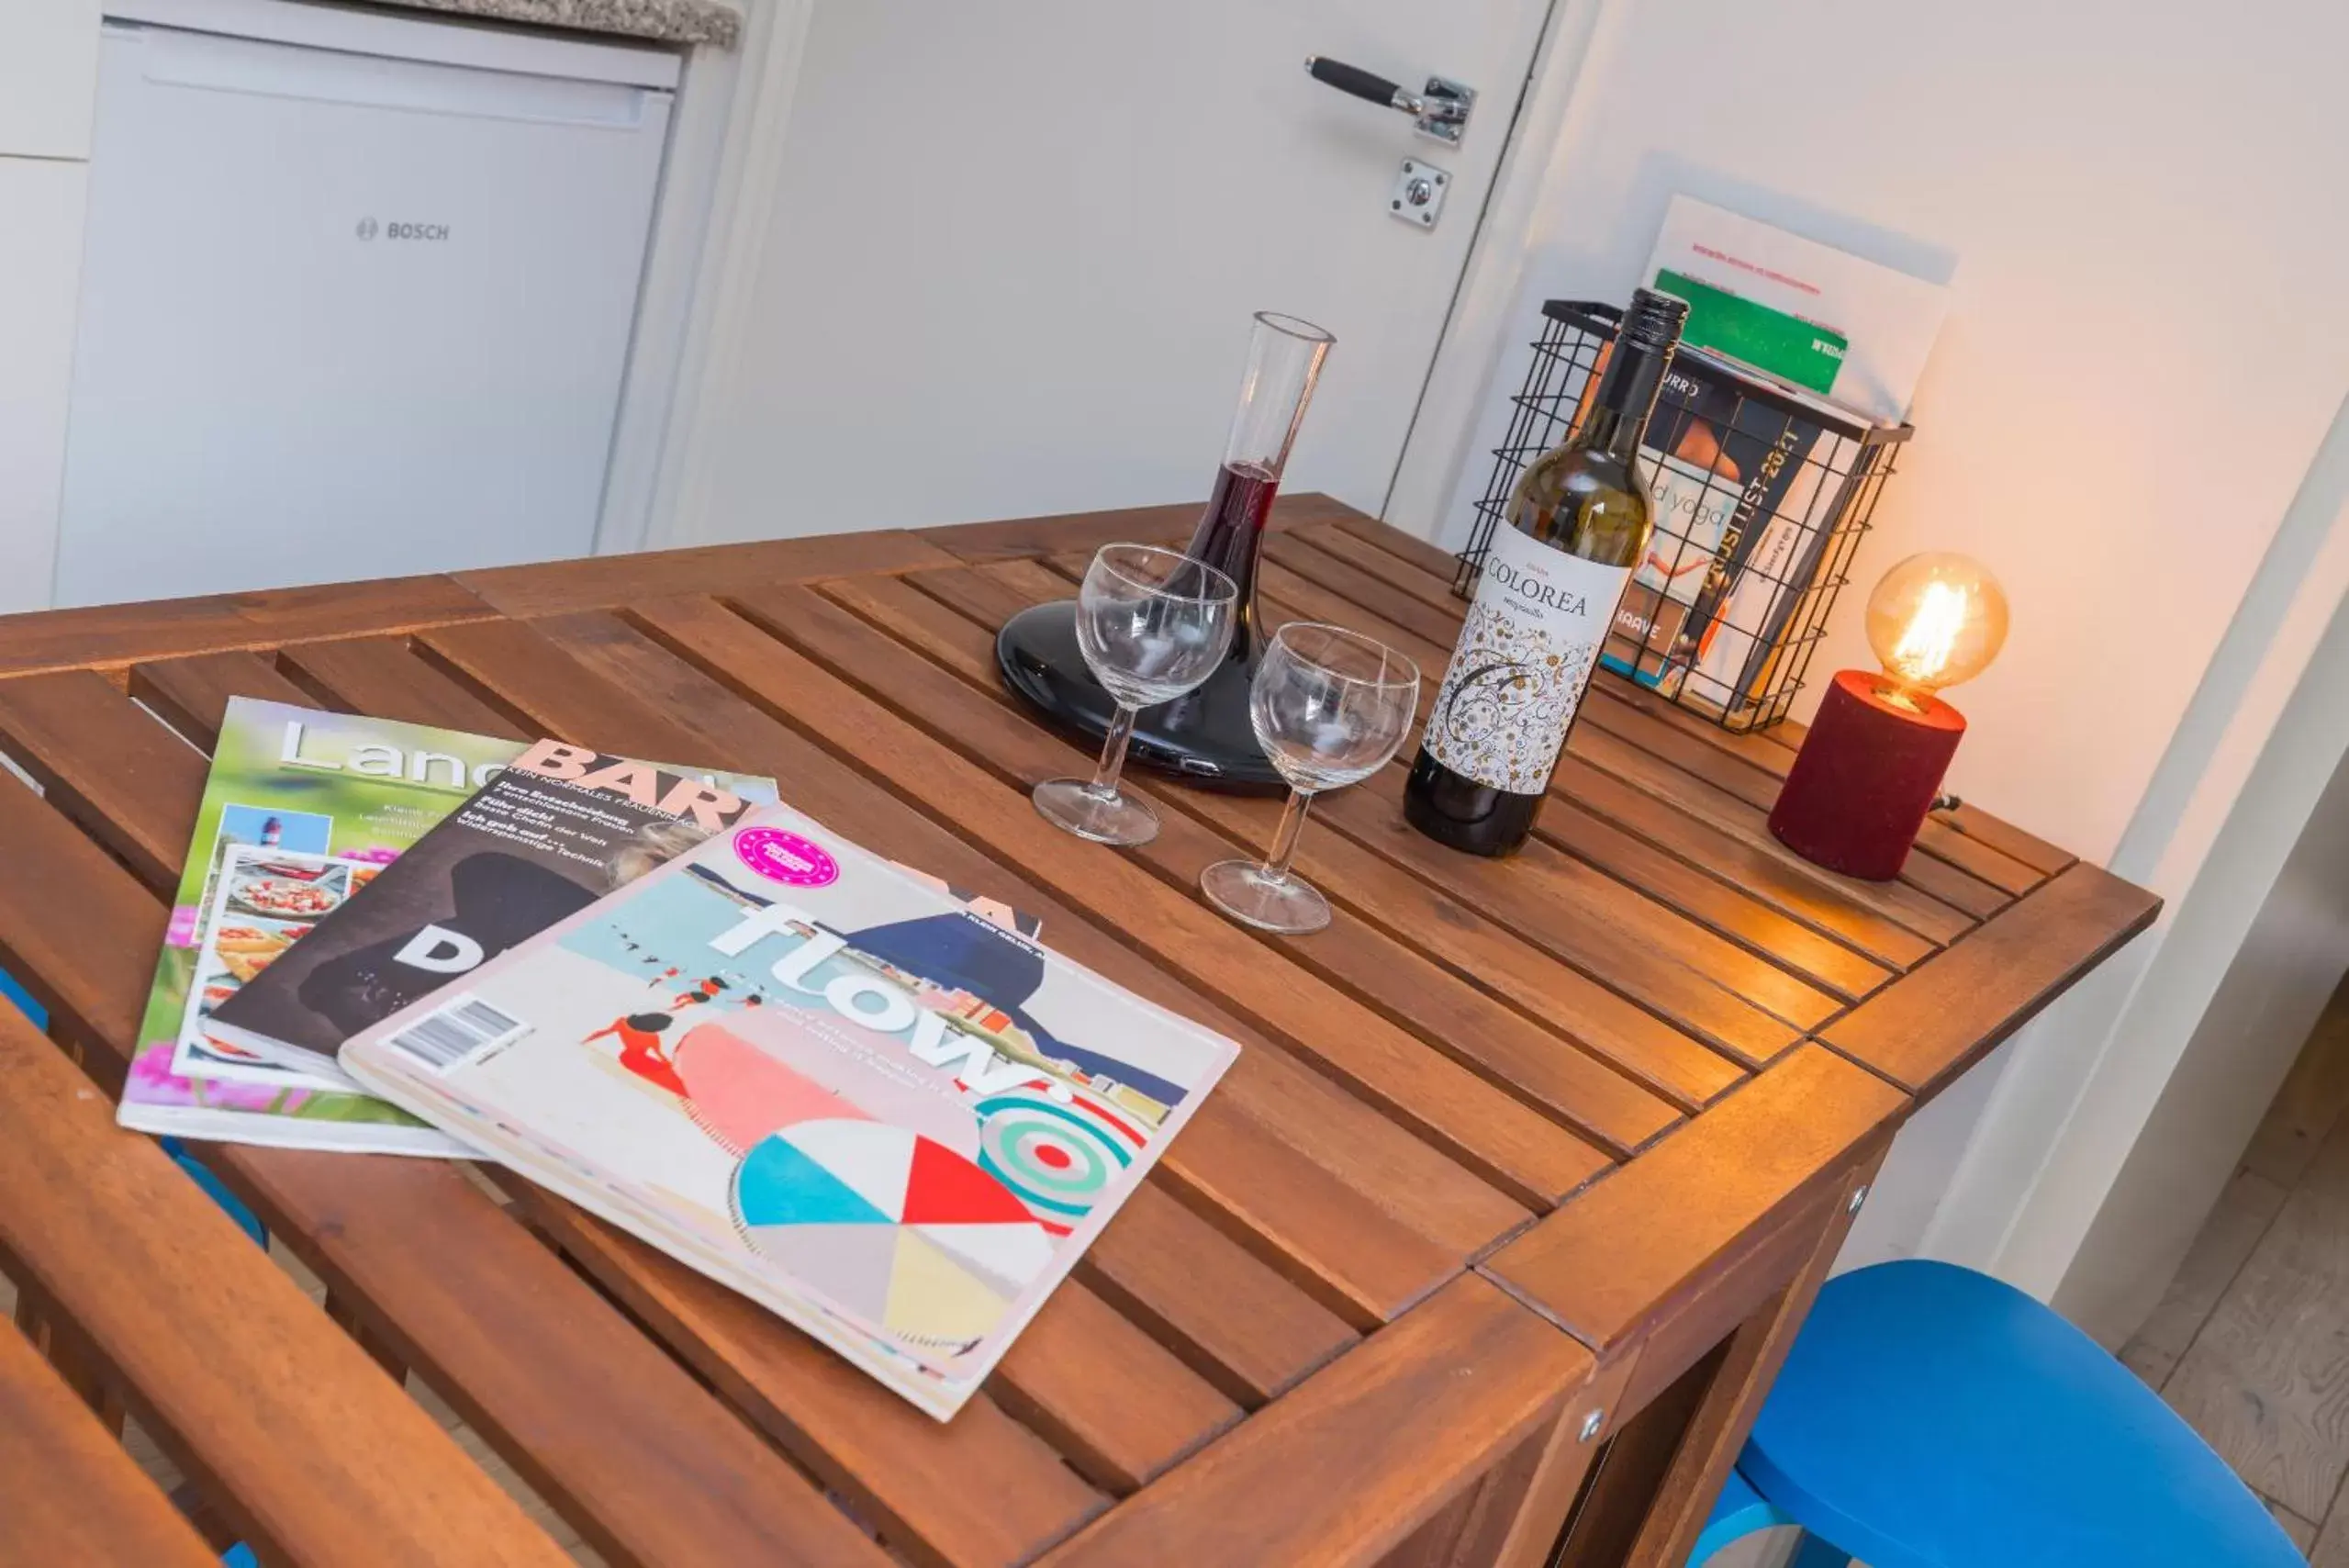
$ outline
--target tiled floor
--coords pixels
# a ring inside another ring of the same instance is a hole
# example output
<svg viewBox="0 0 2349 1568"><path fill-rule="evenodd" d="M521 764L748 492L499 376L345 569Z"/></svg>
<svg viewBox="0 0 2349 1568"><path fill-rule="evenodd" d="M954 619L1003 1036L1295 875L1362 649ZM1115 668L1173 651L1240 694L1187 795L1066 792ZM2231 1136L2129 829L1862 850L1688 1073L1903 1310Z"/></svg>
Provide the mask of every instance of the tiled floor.
<svg viewBox="0 0 2349 1568"><path fill-rule="evenodd" d="M2121 1352L2121 1359L2187 1419L2262 1497L2318 1568L2349 1568L2349 985L2344 985L2318 1024L2224 1194L2156 1311Z"/></svg>

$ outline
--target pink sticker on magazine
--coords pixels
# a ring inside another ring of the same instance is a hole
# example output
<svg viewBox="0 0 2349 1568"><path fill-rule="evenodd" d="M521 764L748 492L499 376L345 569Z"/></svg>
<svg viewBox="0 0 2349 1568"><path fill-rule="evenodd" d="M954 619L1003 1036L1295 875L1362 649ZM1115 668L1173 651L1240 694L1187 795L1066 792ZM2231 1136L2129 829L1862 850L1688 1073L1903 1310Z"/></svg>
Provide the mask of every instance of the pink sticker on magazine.
<svg viewBox="0 0 2349 1568"><path fill-rule="evenodd" d="M766 879L794 887L817 888L835 882L841 875L839 864L827 851L804 836L780 829L754 826L735 833L733 842L736 856L746 867Z"/></svg>

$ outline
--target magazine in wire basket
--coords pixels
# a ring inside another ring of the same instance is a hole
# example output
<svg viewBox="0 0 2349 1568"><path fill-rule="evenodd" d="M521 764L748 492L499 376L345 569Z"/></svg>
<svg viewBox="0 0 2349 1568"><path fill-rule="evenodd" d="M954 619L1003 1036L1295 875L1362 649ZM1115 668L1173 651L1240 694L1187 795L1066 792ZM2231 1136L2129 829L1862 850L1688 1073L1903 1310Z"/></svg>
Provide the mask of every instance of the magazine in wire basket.
<svg viewBox="0 0 2349 1568"><path fill-rule="evenodd" d="M1656 525L1650 548L1626 590L1602 656L1605 666L1738 731L1762 729L1786 717L1882 486L1911 426L1870 419L1706 349L1683 346L1668 374L1642 446ZM1461 561L1458 588L1471 590L1494 528L1504 525L1517 478L1527 465L1577 428L1611 347L1618 312L1601 303L1549 301L1526 386L1512 398L1513 415Z"/></svg>

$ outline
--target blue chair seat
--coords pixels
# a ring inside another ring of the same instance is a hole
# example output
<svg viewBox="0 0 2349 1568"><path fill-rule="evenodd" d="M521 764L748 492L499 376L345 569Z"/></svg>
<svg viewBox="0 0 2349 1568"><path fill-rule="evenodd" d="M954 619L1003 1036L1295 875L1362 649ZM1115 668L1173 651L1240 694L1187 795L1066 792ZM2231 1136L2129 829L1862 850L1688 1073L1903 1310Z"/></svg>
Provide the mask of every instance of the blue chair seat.
<svg viewBox="0 0 2349 1568"><path fill-rule="evenodd" d="M1766 1402L1699 1552L1762 1524L1773 1511L1873 1568L2300 1568L2305 1560L2256 1497L2188 1426L2114 1358L2043 1305L1992 1278L1947 1264L1912 1260L1856 1271L1824 1286Z"/></svg>

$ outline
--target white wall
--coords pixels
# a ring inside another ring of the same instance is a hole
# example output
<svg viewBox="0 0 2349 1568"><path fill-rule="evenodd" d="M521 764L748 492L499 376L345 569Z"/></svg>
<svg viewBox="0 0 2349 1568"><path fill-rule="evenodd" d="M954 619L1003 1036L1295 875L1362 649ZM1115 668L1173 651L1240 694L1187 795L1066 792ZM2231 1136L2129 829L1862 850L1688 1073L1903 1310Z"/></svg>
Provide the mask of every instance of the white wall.
<svg viewBox="0 0 2349 1568"><path fill-rule="evenodd" d="M2055 1301L2069 1315L2114 1339L2131 1332L2158 1302L2349 963L2349 771L2336 767L2181 1055L2080 1245ZM2326 700L2349 703L2349 623L2336 627ZM2230 846L2222 852L2254 860L2256 851Z"/></svg>
<svg viewBox="0 0 2349 1568"><path fill-rule="evenodd" d="M10 157L84 160L89 156L99 37L99 0L8 0L0 8L0 153Z"/></svg>
<svg viewBox="0 0 2349 1568"><path fill-rule="evenodd" d="M62 493L87 165L80 161L0 155L0 613L46 607L50 601Z"/></svg>
<svg viewBox="0 0 2349 1568"><path fill-rule="evenodd" d="M98 0L0 0L0 613L48 604L62 475L73 329L99 29Z"/></svg>
<svg viewBox="0 0 2349 1568"><path fill-rule="evenodd" d="M1974 722L1951 777L1960 792L2093 858L2110 856L2349 379L2349 294L2339 284L2349 241L2349 123L2337 112L2349 11L2326 0L2256 0L2224 9L2187 0L2133 6L1997 0L1963 7L1887 7L1832 0L1570 0L1607 13L1573 82L1574 123L1556 148L1503 360L1486 378L1485 420L1442 518L1411 521L1462 525L1539 299L1564 294L1621 298L1638 280L1671 194L1683 190L1955 287L1952 311L1916 403L1916 438L1858 563L1862 585L1901 555L1926 546L1970 551L1999 573L2013 602L2014 633L2000 664L1956 697ZM1855 614L1843 614L1823 665L1867 661Z"/></svg>
<svg viewBox="0 0 2349 1568"><path fill-rule="evenodd" d="M2249 0L2236 6L1993 0L1964 7L1889 7L1834 0L1584 0L1544 66L1529 117L1552 140L1526 150L1502 191L1536 215L1515 267L1483 258L1428 405L1483 409L1478 428L1415 442L1390 511L1395 520L1443 538L1482 486L1504 395L1520 380L1534 308L1547 296L1622 297L1637 282L1669 196L1682 190L1954 287L1953 309L1913 410L1918 431L1857 564L1862 588L1899 556L1928 546L1974 553L2002 576L2014 606L2014 633L2001 663L1956 696L1973 723L1950 780L1967 798L2177 898L2191 887L2232 796L2205 788L2213 769L2243 778L2265 732L2213 722L2172 744L2349 383L2349 295L2339 285L2349 240L2349 124L2338 112L2349 10L2328 0ZM1977 1130L1945 1114L1915 1130L1873 1204L1888 1215L1866 1244L1885 1253L1921 1242L2052 1292L2200 1009L2152 1021L2176 1038L2114 1037L2154 943L2146 940L2018 1040ZM2082 1087L2131 1059L2153 1068L2151 1093L2104 1119L2108 1138L2066 1179L2086 1208L2023 1226L2052 1148L2099 1112ZM2248 630L2232 656L2278 702L2298 674L2266 646L2273 621ZM1845 607L1819 669L1866 662L1855 606ZM2220 923L2191 939L2220 947L2164 958L2215 979L2232 950ZM2186 821L2184 796L2217 817ZM2165 756L2177 779L2155 790Z"/></svg>
<svg viewBox="0 0 2349 1568"><path fill-rule="evenodd" d="M2093 1024L2025 1057L2003 1082L1929 1240L1943 1255L1988 1255L2002 1271L2043 1291L2098 1338L2117 1343L2140 1323L2208 1204L2162 1214L2157 1205L2198 1190L2214 1198L2288 1058L2289 995L2256 1034L2237 1033L2243 999L2221 989L2289 980L2296 991L2317 985L2338 932L2310 883L2323 877L2332 824L2322 806L2349 743L2349 400L2344 400L2113 858L2126 873L2174 892L2163 923L2104 976L2079 1016Z"/></svg>

